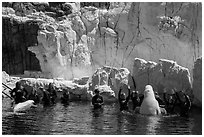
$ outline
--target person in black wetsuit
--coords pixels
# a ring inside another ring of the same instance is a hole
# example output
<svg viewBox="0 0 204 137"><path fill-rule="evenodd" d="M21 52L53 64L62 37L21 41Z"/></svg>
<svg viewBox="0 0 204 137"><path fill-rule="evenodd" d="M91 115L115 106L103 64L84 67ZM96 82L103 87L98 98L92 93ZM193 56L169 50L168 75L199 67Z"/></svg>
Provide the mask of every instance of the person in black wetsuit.
<svg viewBox="0 0 204 137"><path fill-rule="evenodd" d="M40 102L40 99L37 93L36 89L32 89L32 91L28 97L29 100L33 100L35 103L36 104Z"/></svg>
<svg viewBox="0 0 204 137"><path fill-rule="evenodd" d="M55 89L54 90L54 86L52 82L51 84L50 82L49 87L47 91L49 92L50 96L50 100L52 104L54 104L57 97L57 93Z"/></svg>
<svg viewBox="0 0 204 137"><path fill-rule="evenodd" d="M191 107L191 102L189 96L184 93L181 91L180 90L180 95L181 94L185 97L185 101L182 101L179 96L179 93L177 92L176 91L176 96L179 104L178 104L180 108L180 114L179 112L180 116L188 117L187 116L189 115L189 111Z"/></svg>
<svg viewBox="0 0 204 137"><path fill-rule="evenodd" d="M188 116L190 108L191 108L191 102L188 95L187 95L181 91L180 92L176 92L170 96L169 100L166 99L166 93L164 93L164 96L165 104L167 112L172 114L175 113L179 113L180 116ZM182 95L185 99L185 101L183 101L180 99L180 95Z"/></svg>
<svg viewBox="0 0 204 137"><path fill-rule="evenodd" d="M122 89L120 88L118 95L118 98L120 107L120 111L126 110L124 111L129 111L128 104L128 102L130 98L130 89L128 86L128 96L126 97L125 93L121 93Z"/></svg>
<svg viewBox="0 0 204 137"><path fill-rule="evenodd" d="M176 97L177 98L174 92L170 95L168 99L167 99L166 95L166 91L164 91L163 96L164 101L165 105L165 109L167 110L167 113L173 114L174 113L174 109L176 101Z"/></svg>
<svg viewBox="0 0 204 137"><path fill-rule="evenodd" d="M101 108L104 102L103 101L103 97L100 95L99 94L100 91L97 89L95 89L94 92L95 94L92 98L92 105L94 106L94 110L95 109Z"/></svg>
<svg viewBox="0 0 204 137"><path fill-rule="evenodd" d="M42 99L41 99L44 106L46 106L50 105L51 100L50 99L50 93L42 87L38 88L42 91L43 95Z"/></svg>
<svg viewBox="0 0 204 137"><path fill-rule="evenodd" d="M154 95L155 93L155 99L158 101L159 105L164 105L164 101L162 100L158 94L159 93L155 91Z"/></svg>
<svg viewBox="0 0 204 137"><path fill-rule="evenodd" d="M136 107L140 105L140 103L139 92L137 91L133 91L131 95L131 98L133 105L132 109L135 110Z"/></svg>
<svg viewBox="0 0 204 137"><path fill-rule="evenodd" d="M69 91L68 91L64 89L63 90L63 94L61 98L61 102L65 104L69 104L69 100L70 96Z"/></svg>
<svg viewBox="0 0 204 137"><path fill-rule="evenodd" d="M27 100L27 96L28 94L27 90L24 90L26 89L22 87L20 83L21 82L16 82L16 86L10 93L11 97L13 97L15 102L15 104L17 104L23 102Z"/></svg>

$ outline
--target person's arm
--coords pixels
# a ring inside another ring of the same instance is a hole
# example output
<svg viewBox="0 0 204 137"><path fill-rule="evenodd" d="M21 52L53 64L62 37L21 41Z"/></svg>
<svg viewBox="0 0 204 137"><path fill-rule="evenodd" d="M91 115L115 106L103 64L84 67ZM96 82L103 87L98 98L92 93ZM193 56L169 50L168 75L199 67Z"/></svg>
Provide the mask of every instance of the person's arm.
<svg viewBox="0 0 204 137"><path fill-rule="evenodd" d="M15 92L15 87L13 90L12 89L10 93L11 97L15 98L13 97L16 95L12 94Z"/></svg>
<svg viewBox="0 0 204 137"><path fill-rule="evenodd" d="M118 94L118 99L120 103L121 100L120 95L122 90L121 87Z"/></svg>
<svg viewBox="0 0 204 137"><path fill-rule="evenodd" d="M189 110L191 107L191 102L188 95L184 94L186 99L186 106Z"/></svg>
<svg viewBox="0 0 204 137"><path fill-rule="evenodd" d="M23 89L24 93L26 94L24 96L27 100L28 96L27 98L28 94L28 92L24 87Z"/></svg>
<svg viewBox="0 0 204 137"><path fill-rule="evenodd" d="M133 91L130 95L131 100L133 101L134 100L133 95Z"/></svg>
<svg viewBox="0 0 204 137"><path fill-rule="evenodd" d="M92 99L92 105L96 104L95 103L95 96L93 96Z"/></svg>
<svg viewBox="0 0 204 137"><path fill-rule="evenodd" d="M57 92L54 88L54 96L57 97Z"/></svg>
<svg viewBox="0 0 204 137"><path fill-rule="evenodd" d="M144 98L144 97L143 93L142 96L139 96L140 101L139 105L141 106L142 103Z"/></svg>
<svg viewBox="0 0 204 137"><path fill-rule="evenodd" d="M97 103L97 97L95 95L92 99L92 105L96 105Z"/></svg>
<svg viewBox="0 0 204 137"><path fill-rule="evenodd" d="M104 103L102 95L101 98L101 105L105 104Z"/></svg>
<svg viewBox="0 0 204 137"><path fill-rule="evenodd" d="M168 102L166 98L166 93L164 91L163 96L163 97L165 104L168 104Z"/></svg>
<svg viewBox="0 0 204 137"><path fill-rule="evenodd" d="M130 97L130 88L128 88L128 95L126 99L127 103L129 101Z"/></svg>
<svg viewBox="0 0 204 137"><path fill-rule="evenodd" d="M176 94L176 99L180 102L178 103L182 103L182 102L178 94L178 92L174 93Z"/></svg>
<svg viewBox="0 0 204 137"><path fill-rule="evenodd" d="M159 97L161 96L157 95L156 100L158 101L159 105L160 105L164 104L164 101Z"/></svg>
<svg viewBox="0 0 204 137"><path fill-rule="evenodd" d="M173 112L176 105L178 99L176 93L174 95L175 99L173 103L173 107L171 109L172 113ZM180 99L180 98L179 97L179 99Z"/></svg>

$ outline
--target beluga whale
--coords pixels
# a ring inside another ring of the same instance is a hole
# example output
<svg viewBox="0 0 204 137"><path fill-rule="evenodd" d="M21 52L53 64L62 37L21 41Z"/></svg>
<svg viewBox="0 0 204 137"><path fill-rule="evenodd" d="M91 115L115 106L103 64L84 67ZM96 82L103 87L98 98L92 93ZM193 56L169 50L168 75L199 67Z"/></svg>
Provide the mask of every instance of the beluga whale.
<svg viewBox="0 0 204 137"><path fill-rule="evenodd" d="M140 114L153 115L160 115L161 113L161 112L158 101L156 100L153 89L151 85L146 85L145 87L144 94L144 98L139 111Z"/></svg>
<svg viewBox="0 0 204 137"><path fill-rule="evenodd" d="M36 105L35 105L33 100L27 100L27 101L20 103L19 103L13 106L15 107L13 109L14 113L25 112L31 109L31 108L35 108L38 106Z"/></svg>

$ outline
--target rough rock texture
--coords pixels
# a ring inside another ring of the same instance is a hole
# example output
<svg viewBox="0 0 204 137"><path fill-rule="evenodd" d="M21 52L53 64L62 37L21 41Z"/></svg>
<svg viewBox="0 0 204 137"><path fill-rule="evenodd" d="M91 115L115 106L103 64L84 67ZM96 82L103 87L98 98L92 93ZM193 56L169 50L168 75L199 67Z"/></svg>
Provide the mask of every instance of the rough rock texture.
<svg viewBox="0 0 204 137"><path fill-rule="evenodd" d="M43 24L43 28L38 32L38 46L30 47L29 46L29 50L35 53L37 58L39 59L42 72L47 73L49 78L50 77L56 78L58 77L66 79L72 79L76 77L76 78L84 76L86 74L90 75L91 74L90 67L91 62L90 61L89 49L88 49L87 45L80 41L81 42L77 44L76 36L76 32L72 29L71 22L65 20L54 26L54 25L47 24Z"/></svg>
<svg viewBox="0 0 204 137"><path fill-rule="evenodd" d="M136 57L148 60L156 61L161 58L165 58L171 60L175 60L183 66L189 68L190 74L193 67L194 60L201 55L201 45L202 41L201 36L201 7L200 3L137 3L110 3L110 8L105 8L85 7L81 8L73 3L54 3L49 3L50 11L46 10L46 15L56 14L60 14L60 18L52 19L52 21L45 16L43 16L44 26L51 25L45 29L38 29L38 44L32 52L36 54L42 54L37 51L41 51L42 43L46 50L42 50L49 56L44 56L45 60L41 57L43 55L36 55L39 60L41 68L43 73L49 73L55 77L61 77L63 74L67 79L71 79L74 77L79 77L83 74L91 76L92 73L98 68L105 65L113 67L125 67L132 71L133 66L132 63ZM163 31L158 28L160 19L158 17L163 15L172 16L179 15L183 21L184 19L183 25L176 34L172 31ZM61 16L61 14L64 15L63 4L64 7L69 6L76 10L67 16ZM72 54L67 54L63 50L61 54L58 48L63 48L68 46L68 51L72 51L79 58L72 59ZM36 14L30 13L23 15L35 21L34 17L39 18L43 13L34 12ZM78 63L75 68L75 62L82 62L82 64ZM48 47L46 43L55 45ZM58 76L58 71L62 71L61 75ZM57 72L52 69L57 66ZM60 25L65 26L58 30ZM79 47L76 53L74 48ZM69 36L66 41L65 34ZM46 62L47 59L51 59L51 61ZM3 64L8 64L7 62L3 61ZM86 69L88 66L90 67L87 72ZM7 46L9 44L2 44ZM89 64L85 66L84 68L84 64ZM22 41L21 44L26 42ZM63 22L59 22L60 19ZM30 46L34 46L32 43ZM49 48L53 47L52 50ZM75 72L71 70L76 70Z"/></svg>
<svg viewBox="0 0 204 137"><path fill-rule="evenodd" d="M25 89L30 93L31 92L33 87L36 88L39 95L40 96L42 96L42 92L38 89L41 87L45 88L43 89L48 89L48 87L49 83L53 83L55 88L58 92L57 93L59 99L62 95L62 92L64 89L69 91L71 95L70 98L71 99L79 97L80 94L82 100L91 100L91 94L89 94L88 90L88 86L86 85L81 85L74 83L71 81L60 80L52 79L48 79L36 78L38 79L32 78L24 78L20 80L20 82Z"/></svg>
<svg viewBox="0 0 204 137"><path fill-rule="evenodd" d="M11 95L9 93L10 89L9 89L10 87L12 90L15 86L15 83L20 80L20 77L14 77L10 76L4 71L2 71L2 83L3 83L2 85L2 93L3 92L9 95ZM2 97L8 97L4 94L2 94ZM3 85L3 84L5 84L9 87L8 89L7 87L5 86Z"/></svg>
<svg viewBox="0 0 204 137"><path fill-rule="evenodd" d="M92 91L97 87L105 86L106 87L114 92L116 99L118 96L118 92L121 87L122 89L122 91L126 93L128 93L127 88L127 86L130 80L129 81L130 74L129 70L125 68L121 68L119 69L111 67L105 66L101 68L99 68L97 69L92 76L91 80L89 84L89 90L93 90Z"/></svg>
<svg viewBox="0 0 204 137"><path fill-rule="evenodd" d="M70 93L70 100L81 99L79 100L86 101L91 101L91 100L94 95L93 91L88 90L89 86L87 82L87 78L85 76L84 78L72 81L69 81L57 79L50 79L36 78L38 79L32 78L23 78L20 80L19 81L22 85L29 93L31 92L33 88L37 89L37 92L41 98L42 96L42 91L38 89L41 87L43 87L44 89L48 89L49 83L53 83L55 88L57 91L58 98L59 100L62 95L62 91L64 90L68 90ZM105 102L112 102L116 101L115 95L114 91L111 90L109 86L104 85L99 87L100 93L103 97Z"/></svg>
<svg viewBox="0 0 204 137"><path fill-rule="evenodd" d="M27 50L28 46L33 46L38 43L37 39L38 25L37 21L31 21L27 19L22 18L18 18L13 14L10 14L6 15L2 15L2 26L3 24L2 31L2 63L2 70L4 70L11 75L12 74L23 74L24 70L41 70L39 62L35 56L35 54Z"/></svg>
<svg viewBox="0 0 204 137"><path fill-rule="evenodd" d="M194 65L193 74L193 90L194 100L194 104L196 104L198 106L202 106L202 58L203 57L199 58L195 61Z"/></svg>
<svg viewBox="0 0 204 137"><path fill-rule="evenodd" d="M145 86L149 84L152 85L153 89L159 93L163 93L165 87L168 94L169 93L170 93L173 88L177 91L183 90L185 92L190 95L192 95L191 91L192 87L189 70L186 68L179 65L174 61L164 59L160 59L158 63L157 63L150 61L146 61L142 59L136 58L134 64L133 73L132 73L136 86L136 88L141 94L144 90Z"/></svg>
<svg viewBox="0 0 204 137"><path fill-rule="evenodd" d="M4 71L2 73L2 83L7 83L10 79L9 75Z"/></svg>
<svg viewBox="0 0 204 137"><path fill-rule="evenodd" d="M91 6L99 8L109 8L110 6L110 2L80 2L80 6L82 7Z"/></svg>

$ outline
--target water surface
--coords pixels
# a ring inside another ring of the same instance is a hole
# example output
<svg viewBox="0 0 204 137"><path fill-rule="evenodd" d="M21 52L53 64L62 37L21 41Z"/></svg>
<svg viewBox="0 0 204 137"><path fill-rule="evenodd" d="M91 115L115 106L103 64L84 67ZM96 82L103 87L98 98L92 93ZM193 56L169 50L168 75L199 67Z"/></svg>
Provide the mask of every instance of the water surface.
<svg viewBox="0 0 204 137"><path fill-rule="evenodd" d="M117 103L108 104L104 105L104 108L100 110L93 110L90 102L72 102L68 105L64 105L60 103L58 103L52 106L46 107L39 105L38 108L30 110L30 111L24 114L15 115L10 107L11 105L9 99L4 98L2 104L2 134L17 135L24 135L22 134L31 135L36 135L34 134L43 135L50 135L57 134L64 135L87 134L95 135L102 134L111 134L115 135L120 134L130 134L132 135L137 134L141 135L148 134L160 134L164 135L181 134L202 134L202 110L194 109L189 118L185 118L174 115L170 116L146 116L139 114L123 113L119 112L119 107Z"/></svg>

